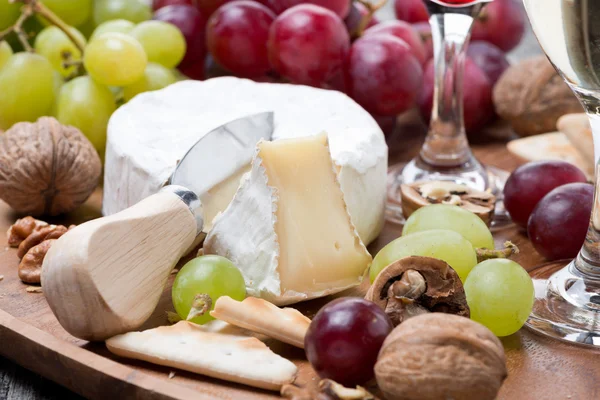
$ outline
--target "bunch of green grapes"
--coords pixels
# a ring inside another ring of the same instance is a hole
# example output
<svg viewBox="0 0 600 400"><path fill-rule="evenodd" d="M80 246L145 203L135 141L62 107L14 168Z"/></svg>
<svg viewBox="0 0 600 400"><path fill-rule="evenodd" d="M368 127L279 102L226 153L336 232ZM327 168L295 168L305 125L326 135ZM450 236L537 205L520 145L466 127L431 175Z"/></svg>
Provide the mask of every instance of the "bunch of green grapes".
<svg viewBox="0 0 600 400"><path fill-rule="evenodd" d="M81 130L94 145L101 155L104 151L108 120L119 105L130 100L138 94L163 88L177 81L180 76L174 70L186 54L186 41L178 27L166 22L149 20L153 14L150 5L143 0L41 0L66 26L56 26L49 16L35 15L41 22L41 30L30 40L34 52L25 52L6 41L0 42L0 130L5 130L20 121L34 121L45 115L55 116L61 123L75 126ZM12 4L5 0L0 0L0 30L12 26L20 15L22 4Z"/></svg>

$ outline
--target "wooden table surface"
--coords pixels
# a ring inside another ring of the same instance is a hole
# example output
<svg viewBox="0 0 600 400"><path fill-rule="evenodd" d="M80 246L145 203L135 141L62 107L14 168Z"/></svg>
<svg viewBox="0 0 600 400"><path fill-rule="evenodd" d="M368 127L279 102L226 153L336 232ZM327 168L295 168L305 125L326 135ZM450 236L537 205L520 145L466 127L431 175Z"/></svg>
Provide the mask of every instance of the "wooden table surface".
<svg viewBox="0 0 600 400"><path fill-rule="evenodd" d="M539 363L544 359L542 371L546 373L538 373L533 381L527 374L512 373L502 393L502 398L507 399L518 398L529 399L600 399L600 353L594 358L578 348L538 337L527 332L504 339L509 359L509 368L514 371L526 370L532 367L532 363ZM58 399L80 399L78 395L21 367L7 359L0 357L0 400L27 399L51 400ZM423 139L424 131L422 125L404 124L389 138L390 148L390 163L408 160L415 154ZM488 164L512 170L521 162L507 154L504 145L506 137L491 142L487 138L475 138L473 148L479 159ZM513 61L541 52L533 37L529 31L524 41L510 56ZM390 18L392 13L392 0L380 14L383 19ZM522 348L535 348L535 357L519 357L523 353ZM528 240L524 235L515 238L517 243ZM531 267L540 257L533 257L532 264L524 267ZM11 345L0 342L0 346Z"/></svg>

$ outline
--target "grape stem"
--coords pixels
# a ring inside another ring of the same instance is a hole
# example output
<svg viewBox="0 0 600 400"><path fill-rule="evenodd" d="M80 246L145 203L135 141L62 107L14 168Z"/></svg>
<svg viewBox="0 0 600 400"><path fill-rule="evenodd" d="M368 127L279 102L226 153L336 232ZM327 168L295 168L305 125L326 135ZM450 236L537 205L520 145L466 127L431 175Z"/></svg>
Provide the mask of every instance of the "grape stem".
<svg viewBox="0 0 600 400"><path fill-rule="evenodd" d="M59 17L42 3L38 0L17 0L25 3L25 4L30 6L34 11L42 16L54 25L61 29L74 44L81 53L82 54L84 53L85 45L82 41L73 34L66 23Z"/></svg>
<svg viewBox="0 0 600 400"><path fill-rule="evenodd" d="M374 4L367 0L357 0L357 2L365 6L368 10L368 14L362 18L358 26L356 31L353 36L357 37L361 37L372 19L376 11L382 8L387 2L387 0L380 0L378 3Z"/></svg>
<svg viewBox="0 0 600 400"><path fill-rule="evenodd" d="M34 51L30 44L29 44L27 35L22 28L23 23L30 17L35 14L39 14L52 24L57 27L66 34L66 35L74 44L83 55L85 44L71 32L68 25L59 17L42 3L38 0L7 0L11 3L19 2L25 4L21 9L21 14L13 26L11 26L0 33L0 42L6 36L12 32L16 34L26 51L30 52Z"/></svg>
<svg viewBox="0 0 600 400"><path fill-rule="evenodd" d="M513 243L509 241L504 243L504 249L490 249L480 248L476 249L477 257L477 262L479 263L483 261L491 259L504 258L508 258L515 254L519 254L519 248Z"/></svg>
<svg viewBox="0 0 600 400"><path fill-rule="evenodd" d="M212 305L212 301L211 297L207 294L201 293L203 294L197 294L194 298L190 311L186 319L188 321L196 317L201 316L211 309Z"/></svg>
<svg viewBox="0 0 600 400"><path fill-rule="evenodd" d="M16 34L18 39L22 44L24 49L28 52L35 52L28 41L27 34L23 30L22 25L28 18L34 14L34 11L29 7L23 7L21 14L15 23L15 24L0 32L0 41L2 41L6 36L12 32ZM12 0L11 3L15 1Z"/></svg>

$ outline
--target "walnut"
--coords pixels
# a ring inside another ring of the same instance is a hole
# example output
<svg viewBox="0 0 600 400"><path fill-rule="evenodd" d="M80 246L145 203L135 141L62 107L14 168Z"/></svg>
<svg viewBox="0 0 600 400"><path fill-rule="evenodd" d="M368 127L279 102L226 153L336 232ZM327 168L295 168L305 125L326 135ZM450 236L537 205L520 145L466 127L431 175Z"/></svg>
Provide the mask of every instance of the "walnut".
<svg viewBox="0 0 600 400"><path fill-rule="evenodd" d="M467 318L449 314L433 313L411 318L395 328L385 341L380 351L375 368L377 382L386 399L409 400L436 400L443 399L466 400L494 400L507 374L506 362L503 346L497 337L484 326Z"/></svg>
<svg viewBox="0 0 600 400"><path fill-rule="evenodd" d="M395 327L409 318L432 312L440 312L469 317L470 313L462 283L454 270L445 262L434 258L415 256L409 256L401 259L389 265L381 271L366 294L365 299L373 302L383 308Z"/></svg>
<svg viewBox="0 0 600 400"><path fill-rule="evenodd" d="M471 188L465 185L447 181L423 181L410 184L401 184L402 207L405 218L407 218L419 208L432 204L446 204L458 206L476 214L489 226L493 217L495 209L496 197L488 191L479 191Z"/></svg>
<svg viewBox="0 0 600 400"><path fill-rule="evenodd" d="M509 68L501 77L494 88L493 96L496 112L503 118L509 121L516 133L522 136L528 136L555 131L557 120L565 114L582 112L582 106L567 85L544 56L538 56L524 61Z"/></svg>
<svg viewBox="0 0 600 400"><path fill-rule="evenodd" d="M34 123L22 122L16 124L0 137L0 198L10 205L16 212L34 216L43 215L56 215L72 211L84 202L97 186L101 172L101 163L98 154L87 138L77 128L61 125L55 118L43 117Z"/></svg>
<svg viewBox="0 0 600 400"><path fill-rule="evenodd" d="M31 248L22 259L18 268L18 275L21 280L26 283L41 283L41 275L43 259L50 248L57 239L49 239Z"/></svg>
<svg viewBox="0 0 600 400"><path fill-rule="evenodd" d="M30 216L24 217L26 218L19 219L12 225L10 227L7 232L8 242L9 247L18 247L24 239L25 240L34 231L46 226L48 226L48 223L35 219Z"/></svg>

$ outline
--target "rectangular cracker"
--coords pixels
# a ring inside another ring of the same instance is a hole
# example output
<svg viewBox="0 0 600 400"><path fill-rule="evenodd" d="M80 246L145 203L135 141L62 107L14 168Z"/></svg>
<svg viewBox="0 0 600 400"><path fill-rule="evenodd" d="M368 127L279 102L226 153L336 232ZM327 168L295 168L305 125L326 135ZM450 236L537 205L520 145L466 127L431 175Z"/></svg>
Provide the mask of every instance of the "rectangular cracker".
<svg viewBox="0 0 600 400"><path fill-rule="evenodd" d="M260 333L300 348L304 348L304 338L311 320L293 308L280 308L265 300L253 297L249 297L239 302L227 296L223 296L218 299L213 310L210 314L215 318L254 332Z"/></svg>
<svg viewBox="0 0 600 400"><path fill-rule="evenodd" d="M274 353L262 342L254 337L245 336L242 330L220 321L214 321L203 326L181 321L174 325L155 328L140 332L132 332L116 336L106 341L107 348L113 353L120 356L142 360L156 364L180 369L216 378L269 390L279 390L285 384L294 381L298 368L290 361Z"/></svg>
<svg viewBox="0 0 600 400"><path fill-rule="evenodd" d="M558 160L569 162L580 168L589 177L594 177L594 164L587 161L584 157L573 145L564 133L560 132L552 132L523 138L510 141L507 145L508 150L513 154L527 161Z"/></svg>

